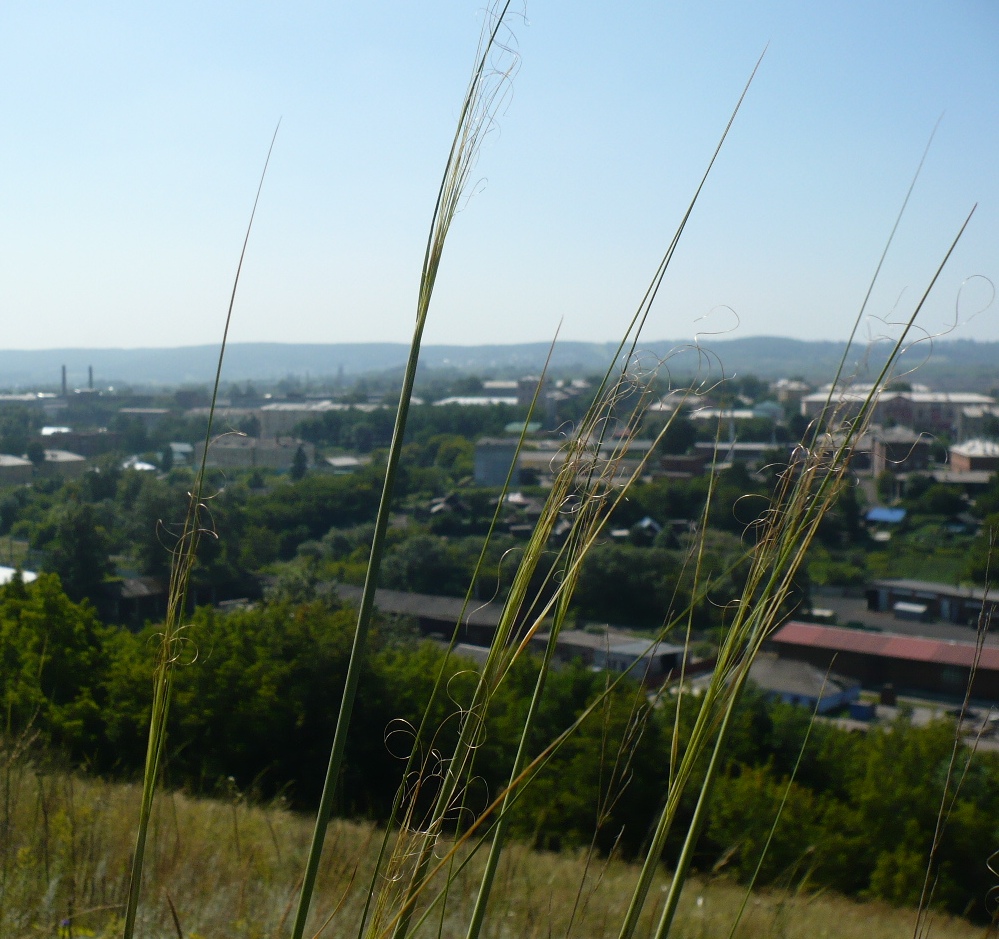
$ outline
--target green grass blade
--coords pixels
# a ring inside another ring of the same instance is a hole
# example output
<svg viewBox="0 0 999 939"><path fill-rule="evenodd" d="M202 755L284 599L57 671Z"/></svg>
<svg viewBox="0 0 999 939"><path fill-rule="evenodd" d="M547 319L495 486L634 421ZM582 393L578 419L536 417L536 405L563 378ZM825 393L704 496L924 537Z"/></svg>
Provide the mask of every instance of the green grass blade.
<svg viewBox="0 0 999 939"><path fill-rule="evenodd" d="M371 550L340 709L292 933L293 939L302 939L312 900L326 833L334 802L337 782L345 751L350 722L364 658L385 536L424 330L448 232L464 192L483 137L498 103L502 81L491 86L486 83L488 59L509 6L508 2L490 12L491 25L480 44L480 53L463 104L434 209L419 286L415 327L400 397Z"/></svg>
<svg viewBox="0 0 999 939"><path fill-rule="evenodd" d="M135 850L133 854L123 928L123 939L132 939L139 902L148 829L166 735L172 685L172 673L176 660L176 643L187 602L189 584L202 529L200 521L208 452L223 363L239 280L264 182L279 128L279 121L271 140L258 185L237 266L229 302L213 387L204 449L200 466L188 500L188 508L181 536L173 550L167 608L154 679L154 691Z"/></svg>

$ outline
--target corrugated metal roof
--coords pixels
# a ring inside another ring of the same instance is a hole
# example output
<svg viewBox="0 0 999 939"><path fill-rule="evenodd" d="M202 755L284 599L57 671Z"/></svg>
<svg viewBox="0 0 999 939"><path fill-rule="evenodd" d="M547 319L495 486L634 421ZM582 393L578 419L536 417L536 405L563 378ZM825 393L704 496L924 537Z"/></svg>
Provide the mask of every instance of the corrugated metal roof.
<svg viewBox="0 0 999 939"><path fill-rule="evenodd" d="M749 678L764 691L810 697L819 700L828 699L840 694L847 688L857 686L857 682L827 674L825 670L812 666L807 663L780 659L776 656L762 653L751 664Z"/></svg>
<svg viewBox="0 0 999 939"><path fill-rule="evenodd" d="M943 641L891 633L875 633L790 621L772 636L773 643L846 652L853 652L882 657L955 666L970 667L974 660L976 645L971 642ZM980 658L979 669L999 671L999 647L984 647Z"/></svg>
<svg viewBox="0 0 999 939"><path fill-rule="evenodd" d="M877 579L869 582L869 587L877 589L887 589L899 592L909 592L917 595L921 598L930 598L934 596L952 598L973 601L981 603L988 600L991 604L999 600L999 593L993 590L966 586L957 586L945 583L906 579Z"/></svg>
<svg viewBox="0 0 999 939"><path fill-rule="evenodd" d="M381 612L431 618L457 623L465 605L462 599L450 597L419 594L379 588L375 593L375 605ZM470 601L461 622L472 625L494 627L498 625L503 609L501 604ZM334 588L343 600L354 603L360 602L362 587L337 583Z"/></svg>
<svg viewBox="0 0 999 939"><path fill-rule="evenodd" d="M685 651L683 646L660 642L652 644L651 640L638 639L611 644L608 650L610 653L628 656L639 657L662 655L674 655Z"/></svg>

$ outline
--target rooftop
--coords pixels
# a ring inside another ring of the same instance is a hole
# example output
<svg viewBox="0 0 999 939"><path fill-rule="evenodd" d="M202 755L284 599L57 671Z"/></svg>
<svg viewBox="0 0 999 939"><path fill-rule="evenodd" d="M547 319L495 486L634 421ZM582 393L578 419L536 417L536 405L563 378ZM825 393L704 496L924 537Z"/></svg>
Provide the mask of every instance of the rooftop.
<svg viewBox="0 0 999 939"><path fill-rule="evenodd" d="M420 594L378 588L375 595L375 606L384 613L433 618L458 623L460 617L463 623L495 627L499 622L502 611L501 604L473 601L466 605L464 600L452 597ZM362 587L336 583L336 592L342 599L351 603L359 603L362 593Z"/></svg>
<svg viewBox="0 0 999 939"><path fill-rule="evenodd" d="M814 698L819 700L835 696L847 687L853 686L857 683L830 675L824 670L803 662L781 659L774 653L761 653L755 659L750 669L750 679L763 690Z"/></svg>
<svg viewBox="0 0 999 939"><path fill-rule="evenodd" d="M790 621L773 635L772 641L777 644L816 648L846 653L856 653L904 660L970 668L974 663L979 650L975 643L930 639L886 632L877 633ZM999 671L999 648L987 646L980 650L979 670Z"/></svg>
<svg viewBox="0 0 999 939"><path fill-rule="evenodd" d="M968 440L960 444L952 446L949 451L953 454L956 454L968 457L990 457L994 458L999 457L999 442L977 438Z"/></svg>

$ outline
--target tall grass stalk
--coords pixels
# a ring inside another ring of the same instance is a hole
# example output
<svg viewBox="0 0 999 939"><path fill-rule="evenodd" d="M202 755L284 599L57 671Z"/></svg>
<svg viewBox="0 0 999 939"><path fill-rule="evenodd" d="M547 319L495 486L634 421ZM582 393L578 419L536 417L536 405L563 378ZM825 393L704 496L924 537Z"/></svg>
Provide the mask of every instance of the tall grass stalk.
<svg viewBox="0 0 999 939"><path fill-rule="evenodd" d="M605 468L598 470L596 460L580 463L590 453L600 454L609 429L615 424L616 407L630 385L628 370L641 333L685 227L759 66L757 62L689 205L609 365L592 404L573 440L546 504L521 559L482 673L463 722L454 754L446 761L446 772L428 830L421 837L400 917L393 934L394 939L404 939L415 899L426 887L427 864L449 807L460 797L459 790L471 777L477 743L491 699L515 657L526 648L526 638L510 651L511 632L526 608L531 611L527 637L535 633L549 610L555 615L512 767L510 785L497 807L498 816L466 939L478 939L503 844L504 824L510 797L515 791L560 630L580 574L582 561L637 473L622 482L616 469L627 452L627 442L615 448ZM579 505L570 535L544 582L560 579L554 598L542 607L541 615L534 614L528 593L556 523L566 504ZM622 421L625 441L638 426L648 401L650 380L628 417Z"/></svg>
<svg viewBox="0 0 999 939"><path fill-rule="evenodd" d="M784 808L798 774L819 710L819 706L829 677L829 669L820 689L820 693L812 712L806 731L799 748L795 763L788 778L785 783L782 797L769 832L762 848L755 868L746 886L743 901L732 923L728 939L735 939L736 932L747 908L757 881L782 817Z"/></svg>
<svg viewBox="0 0 999 939"><path fill-rule="evenodd" d="M377 913L367 934L373 936L392 935L397 939L408 932L418 903L447 864L443 861L432 867L430 862L456 806L463 806L464 795L473 778L475 757L491 703L505 678L543 624L551 630L512 766L510 783L460 837L456 844L477 850L483 843L478 832L492 830L490 849L469 927L468 936L481 929L503 841L504 822L525 787L586 720L598 711L628 676L621 675L598 695L576 722L521 767L527 753L534 716L541 700L555 645L585 559L632 483L644 472L648 453L630 473L621 473L621 462L628 453L627 443L616 445L607 459L596 457L610 422L618 422L626 442L644 412L648 389L640 395L636 407L622 418L615 413L631 380L624 374L592 407L566 446L565 457L538 522L525 546L491 646L474 690L462 714L457 742L446 758L439 758L440 770L434 807L422 824L414 825L416 787L376 903ZM574 523L566 541L549 563L547 545L558 521L568 509ZM418 921L425 919L430 907L447 901L449 874ZM449 864L454 857L455 846L446 855ZM668 420L656 442L672 425ZM703 597L703 585L692 602ZM545 599L546 586L552 595Z"/></svg>
<svg viewBox="0 0 999 939"><path fill-rule="evenodd" d="M428 735L436 730L429 725L434 706L442 692L448 670L449 660L459 639L461 627L471 603L474 589L483 571L492 538L500 520L515 470L515 463L511 463L505 479L481 549L477 559L457 622L424 708L424 712L420 724L412 735L410 749L402 776L404 781L396 793L384 831L378 856L366 893L365 905L356 930L358 938L364 934L373 901L378 893L377 887L386 861L391 864L393 859L392 843L401 812L403 827L412 827L414 807L418 791L408 792L408 781L416 777L417 789L424 770L420 763L420 751ZM523 447L544 381L554 346L554 341L536 388L518 440L517 452Z"/></svg>
<svg viewBox="0 0 999 939"><path fill-rule="evenodd" d="M188 499L186 514L178 540L173 547L166 612L157 652L157 660L153 678L153 696L135 848L133 855L123 928L124 939L133 939L140 895L149 824L166 739L174 668L181 655L183 620L187 610L190 579L197 557L197 549L202 536L215 533L204 521L208 513L204 500L206 469L224 358L239 280L263 185L279 128L280 121L272 137L258 185L240 253L229 301L213 386L203 453Z"/></svg>
<svg viewBox="0 0 999 939"><path fill-rule="evenodd" d="M488 130L503 99L512 64L502 71L494 71L491 60L510 5L508 0L488 11L472 76L466 92L435 204L419 283L415 325L401 391L378 510L345 685L316 821L313 844L307 861L300 898L292 931L292 939L302 939L312 900L327 827L333 809L337 781L345 750L367 642L391 505L425 326L448 233L456 213L466 193L484 135Z"/></svg>
<svg viewBox="0 0 999 939"><path fill-rule="evenodd" d="M425 720L415 734L403 780L353 927L357 936L404 939L435 915L441 935L456 883L480 852L485 853L465 931L466 939L480 939L497 880L510 816L531 783L587 721L597 718L628 676L610 679L569 726L547 741L536 741L535 723L544 698L560 631L566 622L585 561L635 481L645 472L652 449L629 465L631 443L653 398L659 367L643 372L634 359L638 341L685 229L758 68L758 60L657 269L610 362L584 418L567 436L554 482L539 519L520 553L489 652L459 710L453 745L421 762L421 745L436 745L438 729ZM729 609L713 675L700 698L679 694L661 805L617 931L620 939L629 939L658 912L653 934L659 939L670 935L715 781L727 758L727 733L755 656L786 613L798 573L819 526L844 484L853 444L868 426L879 392L890 379L916 318L967 224L967 219L906 323L860 412L847 420L832 391L825 412L779 477L768 509L749 534L747 578L741 596ZM503 100L516 59L496 68L492 56L510 52L499 40L511 5L501 1L489 9L434 207L417 293L415 324L399 400L348 666L319 806L295 908L291 939L303 939L309 921L365 658L377 584L424 332L448 234L468 187L482 142ZM168 613L161 638L137 840L125 922L125 939L132 939L153 796L164 746L173 670L179 654L188 587L200 537L211 529L204 524L204 456L173 559ZM478 755L498 691L543 628L549 632L504 788L477 811L471 797ZM684 564L692 567L693 587L684 609L667 611L657 640L675 630L685 632L688 647L695 607L707 597L718 575L705 564L705 537L715 480L711 479L700 534ZM706 770L661 911L648 901L682 802L706 762ZM618 797L643 716L637 705L618 744L606 799ZM681 708L695 708L689 737L680 740ZM681 410L677 406L654 442L660 442ZM344 901L319 918L322 933ZM430 699L440 694L447 674L443 665ZM568 536L557 544L554 532L568 520ZM698 391L694 384L680 394L681 404ZM837 388L847 363L845 355L832 387ZM219 387L223 342L211 408Z"/></svg>
<svg viewBox="0 0 999 939"><path fill-rule="evenodd" d="M972 690L976 679L992 617L987 585L977 623L975 650L964 695L954 728L954 739L945 775L940 805L932 841L926 861L926 867L912 939L919 939L929 934L930 922L930 912L937 884L937 857L942 840L966 778L982 735L986 727L985 722L980 726L973 743L961 764L959 758L964 747L962 725L970 709ZM995 533L991 534L984 581L988 586L991 582L991 557L995 547Z"/></svg>
<svg viewBox="0 0 999 939"><path fill-rule="evenodd" d="M442 765L438 794L427 824L402 834L389 868L394 873L378 900L378 911L368 934L401 937L408 932L419 901L438 875L445 876L444 885L433 890L430 905L446 902L451 874L444 874L454 857L453 847L435 867L430 862L451 811L463 804L464 788L472 778L475 755L492 697L514 660L550 613L555 612L555 633L586 554L636 475L617 480L615 462L626 454L626 445L616 449L607 467L595 470L592 441L602 442L621 396L622 380L596 403L573 440L545 509L525 549L493 643L462 722L456 747ZM631 935L643 911L649 888L678 808L702 754L710 748L712 755L656 934L668 936L710 796L711 785L725 754L726 732L756 652L781 619L797 573L822 518L833 505L848 467L852 441L865 429L870 411L869 406L848 426L845 436L827 427L816 443L782 474L772 504L756 533L757 543L750 551L750 573L718 656L718 667L699 708L689 746L672 766L666 802L620 934ZM531 706L508 785L458 840L465 846L496 818L491 849L467 935L475 936L481 928L501 842L502 824L511 804L538 771L578 728L580 721L546 747L523 771L519 769L534 710ZM527 595L559 510L574 497L580 500L573 533L544 580L556 584L552 598L542 602ZM523 638L512 643L514 626L525 607L530 612ZM904 333L876 387L882 387L906 337ZM640 405L625 424L630 428L642 413ZM932 287L932 282L913 314L914 320ZM540 666L542 677L551 660L547 655ZM543 693L543 676L536 686L536 695ZM587 488L576 489L581 477Z"/></svg>
<svg viewBox="0 0 999 939"><path fill-rule="evenodd" d="M668 935L686 874L685 864L696 840L713 779L719 768L718 756L724 746L727 728L754 659L762 644L781 621L781 609L791 592L795 578L822 519L834 503L847 473L853 444L868 426L878 394L890 377L916 319L970 219L968 215L898 337L872 389L856 417L844 421L841 412L826 416L826 425L813 435L811 448L800 447L790 466L782 473L777 492L764 520L751 553L751 565L747 582L720 647L715 672L703 695L691 736L662 809L619 938L631 939L647 899L654 872L661 860L665 842L675 820L682 795L702 754L712 746L712 756L699 795L698 808L686 834L683 850L655 936L659 939Z"/></svg>

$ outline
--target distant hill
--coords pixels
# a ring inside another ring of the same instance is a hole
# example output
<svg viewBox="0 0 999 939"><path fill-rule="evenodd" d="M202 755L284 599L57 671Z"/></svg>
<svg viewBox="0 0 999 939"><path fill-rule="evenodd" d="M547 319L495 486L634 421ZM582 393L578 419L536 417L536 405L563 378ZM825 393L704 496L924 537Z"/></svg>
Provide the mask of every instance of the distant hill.
<svg viewBox="0 0 999 939"><path fill-rule="evenodd" d="M70 387L85 387L88 365L93 367L95 385L170 386L210 383L218 357L217 347L207 345L164 349L82 349L0 351L0 388L18 389L59 388L61 366L66 365ZM713 378L724 374L754 374L766 379L799 376L816 383L830 380L843 354L845 343L804 341L778 337L750 337L705 341L697 351L684 342L656 341L641 344L643 357L665 359L670 372L680 381L696 373ZM231 345L226 356L224 380L274 382L285 378L324 381L341 375L349 380L362 374L402 369L408 348L400 343L316 344L244 343ZM942 390L964 389L987 391L999 385L999 343L980 343L969 340L936 341L929 359L912 379ZM540 372L549 349L547 342L503 345L461 346L431 345L424 348L421 359L424 368L441 368L488 377L513 377ZM603 370L617 345L610 343L559 342L555 349L551 366L555 374L591 374ZM850 354L849 371L860 376L871 375L878 364L877 357L864 368L864 349L859 347ZM920 345L910 353L914 365L920 364L928 347Z"/></svg>

